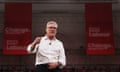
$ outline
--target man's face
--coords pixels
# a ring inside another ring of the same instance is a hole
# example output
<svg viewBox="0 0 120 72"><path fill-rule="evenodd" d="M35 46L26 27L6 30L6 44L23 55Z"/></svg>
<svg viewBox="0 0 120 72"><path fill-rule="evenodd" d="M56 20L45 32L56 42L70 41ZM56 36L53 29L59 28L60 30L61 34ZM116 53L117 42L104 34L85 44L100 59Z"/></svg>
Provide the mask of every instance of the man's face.
<svg viewBox="0 0 120 72"><path fill-rule="evenodd" d="M49 24L46 28L46 32L48 36L55 36L57 32L57 29L56 24L52 23L54 24Z"/></svg>

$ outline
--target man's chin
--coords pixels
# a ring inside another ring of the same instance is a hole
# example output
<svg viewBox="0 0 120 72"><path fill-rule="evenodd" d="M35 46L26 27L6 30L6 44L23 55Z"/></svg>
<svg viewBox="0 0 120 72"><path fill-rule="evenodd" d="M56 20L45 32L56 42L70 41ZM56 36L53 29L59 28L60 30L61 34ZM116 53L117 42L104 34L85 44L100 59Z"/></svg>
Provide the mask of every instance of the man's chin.
<svg viewBox="0 0 120 72"><path fill-rule="evenodd" d="M48 35L51 37L55 37L55 35Z"/></svg>

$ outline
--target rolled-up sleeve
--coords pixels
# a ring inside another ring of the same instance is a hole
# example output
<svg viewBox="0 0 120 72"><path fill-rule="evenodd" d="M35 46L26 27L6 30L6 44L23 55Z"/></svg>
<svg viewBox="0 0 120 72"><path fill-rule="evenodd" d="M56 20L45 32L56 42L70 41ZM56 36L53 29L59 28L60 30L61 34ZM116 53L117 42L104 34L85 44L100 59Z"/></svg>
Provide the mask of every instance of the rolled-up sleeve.
<svg viewBox="0 0 120 72"><path fill-rule="evenodd" d="M27 52L30 53L36 53L38 47L38 43L32 51L32 45L30 43L27 48Z"/></svg>
<svg viewBox="0 0 120 72"><path fill-rule="evenodd" d="M61 43L60 53L59 57L59 61L61 65L60 64L60 68L63 68L66 64L66 59L64 47L63 48L63 43Z"/></svg>

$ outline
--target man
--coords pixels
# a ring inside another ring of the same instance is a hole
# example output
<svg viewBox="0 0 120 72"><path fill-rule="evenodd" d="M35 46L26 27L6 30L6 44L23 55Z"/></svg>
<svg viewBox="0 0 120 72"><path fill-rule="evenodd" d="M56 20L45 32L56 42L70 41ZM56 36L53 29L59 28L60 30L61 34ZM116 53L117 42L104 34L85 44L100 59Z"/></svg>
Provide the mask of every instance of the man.
<svg viewBox="0 0 120 72"><path fill-rule="evenodd" d="M43 37L36 37L34 41L29 45L28 46L27 51L30 53L36 53L36 61L35 66L37 67L35 68L36 70L34 71L39 72L60 72L61 68L63 68L66 64L66 60L65 53L63 45L63 43L56 38L56 35L58 26L56 22L54 21L49 21L46 26L46 35Z"/></svg>

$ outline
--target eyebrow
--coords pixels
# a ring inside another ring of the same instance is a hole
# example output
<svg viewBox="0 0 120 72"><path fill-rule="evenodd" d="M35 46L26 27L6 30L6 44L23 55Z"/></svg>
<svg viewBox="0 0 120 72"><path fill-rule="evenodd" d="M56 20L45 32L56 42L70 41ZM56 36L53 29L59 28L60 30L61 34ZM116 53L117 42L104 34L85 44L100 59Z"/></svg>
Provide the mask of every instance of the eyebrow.
<svg viewBox="0 0 120 72"><path fill-rule="evenodd" d="M47 27L49 28L53 28L58 29L55 27Z"/></svg>

